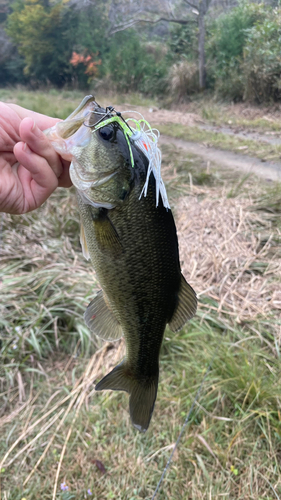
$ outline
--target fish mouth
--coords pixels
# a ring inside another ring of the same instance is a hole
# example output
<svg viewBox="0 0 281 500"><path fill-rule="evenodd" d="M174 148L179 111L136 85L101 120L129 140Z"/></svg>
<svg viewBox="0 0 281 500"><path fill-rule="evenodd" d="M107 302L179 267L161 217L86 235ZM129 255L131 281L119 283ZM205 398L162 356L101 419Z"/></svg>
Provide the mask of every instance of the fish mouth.
<svg viewBox="0 0 281 500"><path fill-rule="evenodd" d="M98 187L104 184L114 177L117 173L117 170L104 174L99 175L96 180L88 179L89 174L83 175L80 170L81 166L74 161L72 161L69 171L71 180L74 186L79 190L83 191L92 187Z"/></svg>
<svg viewBox="0 0 281 500"><path fill-rule="evenodd" d="M114 171L106 175L101 176L100 179L98 179L92 183L92 187L96 187L106 183L107 182L117 174L117 170Z"/></svg>
<svg viewBox="0 0 281 500"><path fill-rule="evenodd" d="M87 190L82 191L82 190L77 189L78 192L82 200L86 205L90 205L94 207L95 208L104 208L109 210L115 208L116 204L104 201L92 200L90 195L88 195Z"/></svg>

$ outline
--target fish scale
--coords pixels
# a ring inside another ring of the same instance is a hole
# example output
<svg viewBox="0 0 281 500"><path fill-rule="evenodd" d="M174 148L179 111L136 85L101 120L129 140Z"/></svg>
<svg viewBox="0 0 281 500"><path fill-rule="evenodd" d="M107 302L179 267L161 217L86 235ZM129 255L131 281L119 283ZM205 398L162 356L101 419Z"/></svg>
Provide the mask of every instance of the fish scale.
<svg viewBox="0 0 281 500"><path fill-rule="evenodd" d="M64 151L72 160L70 174L76 187L78 204L81 217L81 240L84 255L90 257L102 289L87 307L84 317L87 325L93 333L107 340L115 340L124 335L126 344L126 358L96 385L96 390L122 390L130 393L129 405L132 424L143 433L148 428L156 401L159 373L159 353L167 323L173 331L177 331L195 314L197 303L196 295L181 273L176 229L172 213L167 203L166 196L157 203L159 191L159 168L156 180L144 151L138 147L138 142L125 135L119 113L119 122L91 99L85 99L77 110L77 116L73 112L70 118L74 123L60 122L58 129L52 135L52 142L59 152ZM84 123L88 105L90 114L89 125ZM106 120L102 127L103 113ZM145 185L145 197L141 195ZM99 128L95 129L96 121ZM163 187L161 193L166 193Z"/></svg>

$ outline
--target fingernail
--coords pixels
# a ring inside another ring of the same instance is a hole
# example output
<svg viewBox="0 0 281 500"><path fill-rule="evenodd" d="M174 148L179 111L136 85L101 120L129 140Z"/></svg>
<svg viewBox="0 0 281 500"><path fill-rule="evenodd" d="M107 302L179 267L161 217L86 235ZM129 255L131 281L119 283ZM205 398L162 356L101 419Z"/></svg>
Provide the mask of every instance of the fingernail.
<svg viewBox="0 0 281 500"><path fill-rule="evenodd" d="M34 135L39 137L41 135L41 131L38 127L34 121L31 131L35 134Z"/></svg>
<svg viewBox="0 0 281 500"><path fill-rule="evenodd" d="M31 152L31 151L28 145L26 144L28 143L24 143L24 145L22 149L25 153L30 154Z"/></svg>

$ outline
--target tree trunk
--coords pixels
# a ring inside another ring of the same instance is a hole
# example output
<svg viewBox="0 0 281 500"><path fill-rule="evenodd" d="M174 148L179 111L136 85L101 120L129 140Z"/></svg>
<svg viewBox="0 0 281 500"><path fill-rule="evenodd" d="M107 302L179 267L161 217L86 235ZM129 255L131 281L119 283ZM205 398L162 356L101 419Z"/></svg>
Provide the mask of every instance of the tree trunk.
<svg viewBox="0 0 281 500"><path fill-rule="evenodd" d="M206 86L206 78L205 55L205 25L204 14L202 10L200 8L199 12L198 21L199 32L198 41L199 63L199 86L200 90L204 90Z"/></svg>

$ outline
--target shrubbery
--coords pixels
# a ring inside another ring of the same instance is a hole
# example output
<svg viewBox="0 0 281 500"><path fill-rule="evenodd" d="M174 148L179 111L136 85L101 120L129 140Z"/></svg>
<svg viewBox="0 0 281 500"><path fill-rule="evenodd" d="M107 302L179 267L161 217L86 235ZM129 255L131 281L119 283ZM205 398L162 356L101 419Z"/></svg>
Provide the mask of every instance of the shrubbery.
<svg viewBox="0 0 281 500"><path fill-rule="evenodd" d="M281 98L281 11L276 9L267 18L262 21L257 23L247 34L247 42L244 49L243 72L245 84L244 89L244 99L254 100L261 102L271 99L277 100Z"/></svg>
<svg viewBox="0 0 281 500"><path fill-rule="evenodd" d="M156 94L162 91L167 83L163 81L167 71L166 54L162 47L155 42L152 47L151 44L141 40L139 34L134 30L127 30L115 34L112 38L110 44L107 65L107 73L112 86L117 90L122 91L139 91L148 94Z"/></svg>
<svg viewBox="0 0 281 500"><path fill-rule="evenodd" d="M86 88L93 85L93 79L104 79L104 84L119 91L138 91L149 94L163 93L167 85L166 78L169 61L168 47L155 41L149 42L134 29L128 30L109 36L109 22L104 0L97 0L93 3L81 5L79 3L70 5L66 2L60 1L56 3L40 0L15 0L5 23L5 28L10 38L9 50L17 55L12 59L6 50L5 60L0 77L0 84L29 82L33 87L49 84L60 87L66 84L72 87Z"/></svg>
<svg viewBox="0 0 281 500"><path fill-rule="evenodd" d="M209 26L209 35L206 47L208 67L209 86L215 90L217 96L237 100L243 99L261 102L271 99L280 99L280 88L281 63L280 54L281 30L281 8L277 9L261 4L251 4L243 2L226 14L222 15Z"/></svg>
<svg viewBox="0 0 281 500"><path fill-rule="evenodd" d="M199 91L198 78L198 27L194 16L187 25L170 24L167 38L160 41L147 32L145 25L109 35L109 17L103 0L85 3L63 1L51 2L47 0L15 0L4 23L0 27L0 85L27 83L37 86L49 84L59 87L66 86L85 89L100 80L103 88L126 92L137 91L151 95L170 96L178 102ZM246 99L261 102L281 99L281 7L275 8L242 0L236 7L218 17L206 17L206 44L207 86L217 97L238 100Z"/></svg>
<svg viewBox="0 0 281 500"><path fill-rule="evenodd" d="M53 3L41 0L16 0L12 5L12 11L8 17L5 24L6 31L24 62L23 69L23 76L34 85L51 84L59 87L66 84L87 87L90 82L86 67L84 72L70 62L74 51L86 57L96 55L98 61L100 53L105 54L109 46L105 36L106 18L101 0L96 1L94 5L89 4L80 8L74 5L69 7L64 1Z"/></svg>
<svg viewBox="0 0 281 500"><path fill-rule="evenodd" d="M263 102L270 100L280 100L281 93L281 8L273 8L267 5L241 1L238 6L216 18L208 18L206 38L207 88L214 92L217 98ZM194 68L197 63L196 42L197 26L191 23L188 27L184 26L172 28L170 47L180 60L171 68L169 78L171 93L181 99L199 90Z"/></svg>
<svg viewBox="0 0 281 500"><path fill-rule="evenodd" d="M216 20L209 22L206 49L206 53L208 64L208 85L215 90L216 94L224 98L227 97L235 100L243 98L244 90L243 74L241 72L241 65L243 61L243 53L247 38L247 34L262 13L260 5L243 3L229 12L220 16Z"/></svg>

